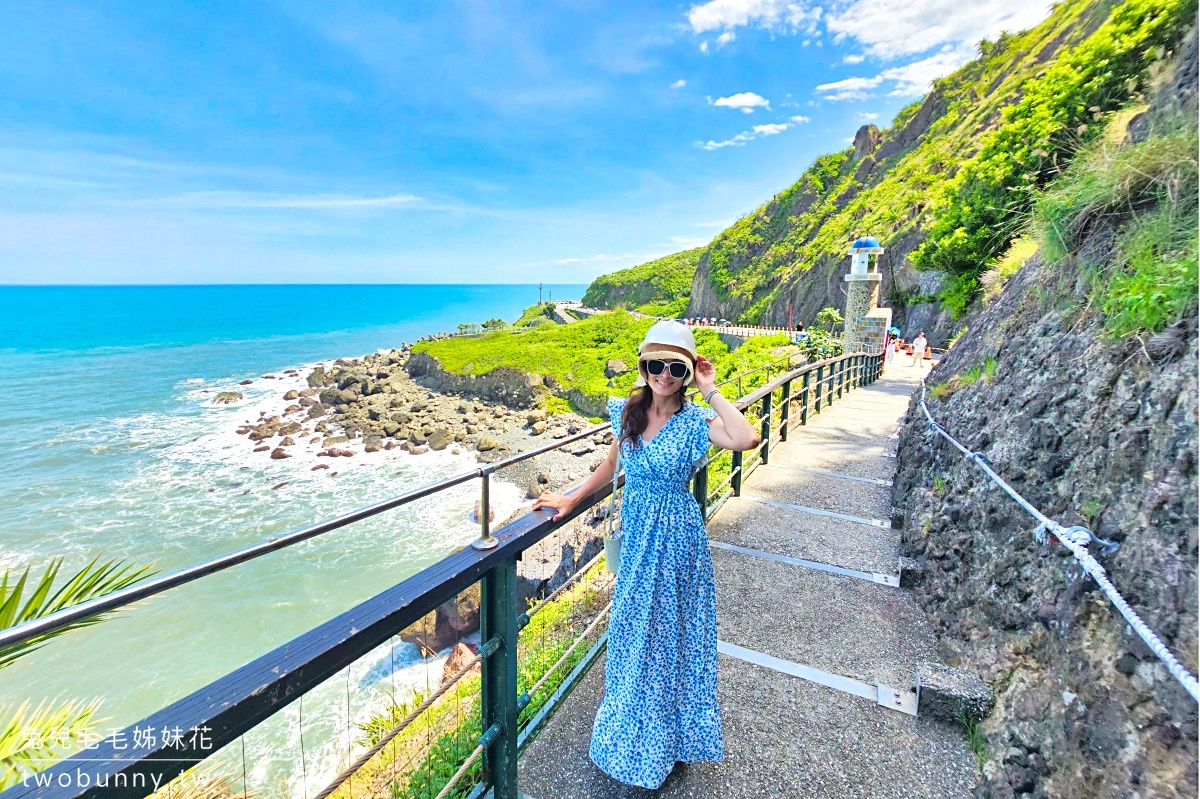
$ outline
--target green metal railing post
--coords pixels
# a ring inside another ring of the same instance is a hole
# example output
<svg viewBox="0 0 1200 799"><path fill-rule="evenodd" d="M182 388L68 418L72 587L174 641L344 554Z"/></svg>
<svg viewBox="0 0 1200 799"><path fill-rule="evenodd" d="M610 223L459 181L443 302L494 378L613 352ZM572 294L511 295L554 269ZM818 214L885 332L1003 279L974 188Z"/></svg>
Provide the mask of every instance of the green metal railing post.
<svg viewBox="0 0 1200 799"><path fill-rule="evenodd" d="M823 398L822 394L824 389L823 382L824 365L819 365L816 371L816 386L814 412L818 415L821 411Z"/></svg>
<svg viewBox="0 0 1200 799"><path fill-rule="evenodd" d="M800 423L802 426L807 424L808 412L811 391L810 386L810 376L811 372L804 372L802 379L802 385Z"/></svg>
<svg viewBox="0 0 1200 799"><path fill-rule="evenodd" d="M707 504L708 492L708 464L706 464L696 472L693 478L693 494L698 504L704 519L708 518Z"/></svg>
<svg viewBox="0 0 1200 799"><path fill-rule="evenodd" d="M743 455L742 451L732 451L731 473L731 487L733 492L733 496L741 496Z"/></svg>
<svg viewBox="0 0 1200 799"><path fill-rule="evenodd" d="M790 413L791 397L791 381L789 380L783 384L782 389L781 426L780 432L781 436L781 441L787 441L788 437L788 426Z"/></svg>
<svg viewBox="0 0 1200 799"><path fill-rule="evenodd" d="M762 398L761 423L761 432L762 438L761 451L761 460L764 465L768 463L768 456L770 444L771 415L772 405L772 393L768 393Z"/></svg>
<svg viewBox="0 0 1200 799"><path fill-rule="evenodd" d="M485 773L495 799L518 799L517 780L517 723L518 719L517 692L517 645L518 639L516 581L516 558L512 558L484 573L481 582L480 630L482 642L499 636L502 646L482 661L481 693L482 729L487 730L494 724L499 725L500 733L485 749ZM482 508L481 513L486 516L487 510Z"/></svg>

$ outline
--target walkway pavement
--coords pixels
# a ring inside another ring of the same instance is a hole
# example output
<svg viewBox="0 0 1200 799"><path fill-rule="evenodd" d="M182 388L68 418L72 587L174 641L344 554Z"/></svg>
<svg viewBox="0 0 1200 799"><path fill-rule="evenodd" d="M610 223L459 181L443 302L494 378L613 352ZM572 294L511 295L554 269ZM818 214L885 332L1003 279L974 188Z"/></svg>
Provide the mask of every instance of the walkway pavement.
<svg viewBox="0 0 1200 799"><path fill-rule="evenodd" d="M520 789L534 799L585 799L593 797L817 797L821 799L872 797L970 797L978 771L960 728L884 706L900 704L914 712L913 674L920 661L935 660L935 637L920 609L898 584L898 533L890 529L890 493L895 433L920 376L916 368L895 365L878 382L845 395L771 452L769 462L746 480L741 498L731 499L708 525L715 567L720 647L718 685L727 754L723 764L678 765L658 793L630 788L610 779L587 758L592 721L603 690L603 658L588 674L521 759Z"/></svg>

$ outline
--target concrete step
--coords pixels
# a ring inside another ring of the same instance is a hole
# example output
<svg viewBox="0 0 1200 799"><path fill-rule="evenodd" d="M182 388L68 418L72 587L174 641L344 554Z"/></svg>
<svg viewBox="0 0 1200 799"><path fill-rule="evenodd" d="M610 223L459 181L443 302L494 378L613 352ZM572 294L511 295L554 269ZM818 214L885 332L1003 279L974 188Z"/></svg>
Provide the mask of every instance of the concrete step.
<svg viewBox="0 0 1200 799"><path fill-rule="evenodd" d="M772 463L756 469L752 478L744 485L743 496L752 496L864 517L889 520L891 515L890 488L876 484L838 478L809 471L797 471L795 467L775 463L772 457Z"/></svg>
<svg viewBox="0 0 1200 799"><path fill-rule="evenodd" d="M876 479L891 480L895 467L894 459L885 456L895 452L895 443L878 444L865 448L829 441L818 443L808 436L808 431L801 427L801 432L793 434L789 441L780 443L770 452L769 461L773 464L814 469Z"/></svg>
<svg viewBox="0 0 1200 799"><path fill-rule="evenodd" d="M654 792L622 785L599 770L588 757L592 721L603 693L603 659L587 674L571 696L570 703L530 745L520 763L520 789L534 799L762 799L766 797L813 797L824 799L969 799L978 770L959 730L951 725L890 711L858 697L834 691L794 677L721 655L718 659L718 698L721 708L726 750L725 762L677 766L660 789Z"/></svg>
<svg viewBox="0 0 1200 799"><path fill-rule="evenodd" d="M936 661L936 640L922 613L907 593L896 588L717 549L712 549L717 591L718 636L722 641L872 685L883 683L899 690L914 687L917 667L923 662Z"/></svg>
<svg viewBox="0 0 1200 799"><path fill-rule="evenodd" d="M709 524L709 538L713 540L791 557L807 559L852 569L889 574L898 574L899 531L838 520L756 502L743 498L731 498Z"/></svg>

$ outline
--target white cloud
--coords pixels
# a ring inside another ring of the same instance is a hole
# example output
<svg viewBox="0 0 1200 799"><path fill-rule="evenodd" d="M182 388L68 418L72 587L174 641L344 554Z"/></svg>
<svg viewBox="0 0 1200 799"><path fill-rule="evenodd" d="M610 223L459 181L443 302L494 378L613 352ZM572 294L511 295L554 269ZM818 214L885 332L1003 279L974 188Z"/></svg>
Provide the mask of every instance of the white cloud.
<svg viewBox="0 0 1200 799"><path fill-rule="evenodd" d="M699 48L701 52L708 53L708 41L706 40L701 43Z"/></svg>
<svg viewBox="0 0 1200 799"><path fill-rule="evenodd" d="M686 17L694 34L716 31L731 33L739 27L755 27L775 33L803 33L806 38L820 36L819 23L840 42L850 40L863 47L864 53L844 56L843 63L861 64L866 56L891 60L947 47L956 52L972 48L982 38L994 38L999 32L1024 30L1044 19L1051 6L1050 0L907 0L904 4L890 0L853 0L831 4L824 13L816 0L711 0L690 6ZM700 48L707 51L707 40Z"/></svg>
<svg viewBox="0 0 1200 799"><path fill-rule="evenodd" d="M963 47L958 49L948 48L936 54L902 66L887 69L881 75L884 81L894 82L895 86L889 94L897 96L917 95L927 91L933 80L949 74L973 57L973 49Z"/></svg>
<svg viewBox="0 0 1200 799"><path fill-rule="evenodd" d="M868 121L878 119L879 114L874 112L859 112L858 117L863 120Z"/></svg>
<svg viewBox="0 0 1200 799"><path fill-rule="evenodd" d="M763 107L769 110L769 101L753 92L742 92L726 97L719 98L714 102L715 106L736 109L748 114L753 112L755 108Z"/></svg>
<svg viewBox="0 0 1200 799"><path fill-rule="evenodd" d="M771 123L753 126L751 130L742 132L727 140L719 141L697 142L698 147L710 151L732 146L743 146L748 142L760 138L780 134L794 125L790 122L785 123Z"/></svg>
<svg viewBox="0 0 1200 799"><path fill-rule="evenodd" d="M833 101L860 101L872 96L872 91L886 84L890 84L889 96L914 96L926 92L934 80L950 73L973 57L973 49L965 47L954 48L946 47L939 52L925 58L900 66L889 68L872 77L853 77L817 86L816 90L822 99ZM861 113L862 118L871 118Z"/></svg>
<svg viewBox="0 0 1200 799"><path fill-rule="evenodd" d="M833 82L818 85L815 90L822 95L824 99L832 101L855 100L863 100L869 96L868 92L878 86L883 80L882 75L871 78L853 77Z"/></svg>
<svg viewBox="0 0 1200 799"><path fill-rule="evenodd" d="M718 36L716 41L717 47L722 47L736 39L736 34L732 31L726 31Z"/></svg>
<svg viewBox="0 0 1200 799"><path fill-rule="evenodd" d="M688 12L688 21L694 33L702 33L714 30L725 30L748 25L753 25L772 31L790 31L803 30L812 32L823 11L818 7L808 8L805 3L788 0L711 0L705 3L692 6Z"/></svg>
<svg viewBox="0 0 1200 799"><path fill-rule="evenodd" d="M808 117L803 115L796 115L791 117L790 116L790 121L794 123L800 124L809 122L812 120Z"/></svg>
<svg viewBox="0 0 1200 799"><path fill-rule="evenodd" d="M239 208L262 208L328 210L378 208L410 206L421 202L423 198L409 194L399 194L379 196L365 196L326 194L310 195L266 195L254 193L225 191L190 192L174 199L177 203L188 205Z"/></svg>
<svg viewBox="0 0 1200 799"><path fill-rule="evenodd" d="M839 38L849 37L863 45L868 55L889 58L925 52L932 48L948 44L957 47L971 45L986 37L992 37L1002 31L1019 31L1034 25L1045 17L1052 5L1046 0L973 0L969 3L958 0L909 0L903 4L890 0L856 0L848 5L828 14L825 27Z"/></svg>
<svg viewBox="0 0 1200 799"><path fill-rule="evenodd" d="M603 263L636 261L640 262L652 260L661 257L666 253L638 254L613 254L601 253L592 256L557 259L553 262L558 265L599 262Z"/></svg>
<svg viewBox="0 0 1200 799"><path fill-rule="evenodd" d="M776 135L786 130L791 127L790 123L773 123L771 124L757 125L753 127L753 131L756 136L765 136Z"/></svg>
<svg viewBox="0 0 1200 799"><path fill-rule="evenodd" d="M672 89L680 89L687 85L685 79L680 79L671 84L670 87Z"/></svg>

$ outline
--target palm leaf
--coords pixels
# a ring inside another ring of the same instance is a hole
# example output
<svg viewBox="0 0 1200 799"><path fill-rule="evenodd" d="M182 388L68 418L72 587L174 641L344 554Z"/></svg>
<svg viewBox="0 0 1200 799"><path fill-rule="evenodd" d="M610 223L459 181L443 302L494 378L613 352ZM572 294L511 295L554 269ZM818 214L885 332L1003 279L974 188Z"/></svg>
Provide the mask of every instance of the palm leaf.
<svg viewBox="0 0 1200 799"><path fill-rule="evenodd" d="M27 568L15 580L7 570L0 579L0 629L7 629L126 587L152 574L149 565L137 568L123 560L110 560L102 563L95 556L89 563L54 590L54 586L63 563L63 558L52 559L25 597L31 569ZM98 615L72 622L64 627L22 643L0 649L0 669L42 646L47 640L63 633L95 624L112 615L116 611L107 611Z"/></svg>
<svg viewBox="0 0 1200 799"><path fill-rule="evenodd" d="M27 701L14 710L7 707L0 708L0 791L10 787L32 772L41 770L82 745L92 725L102 720L94 718L100 702L67 701L63 703L41 702L33 709Z"/></svg>

